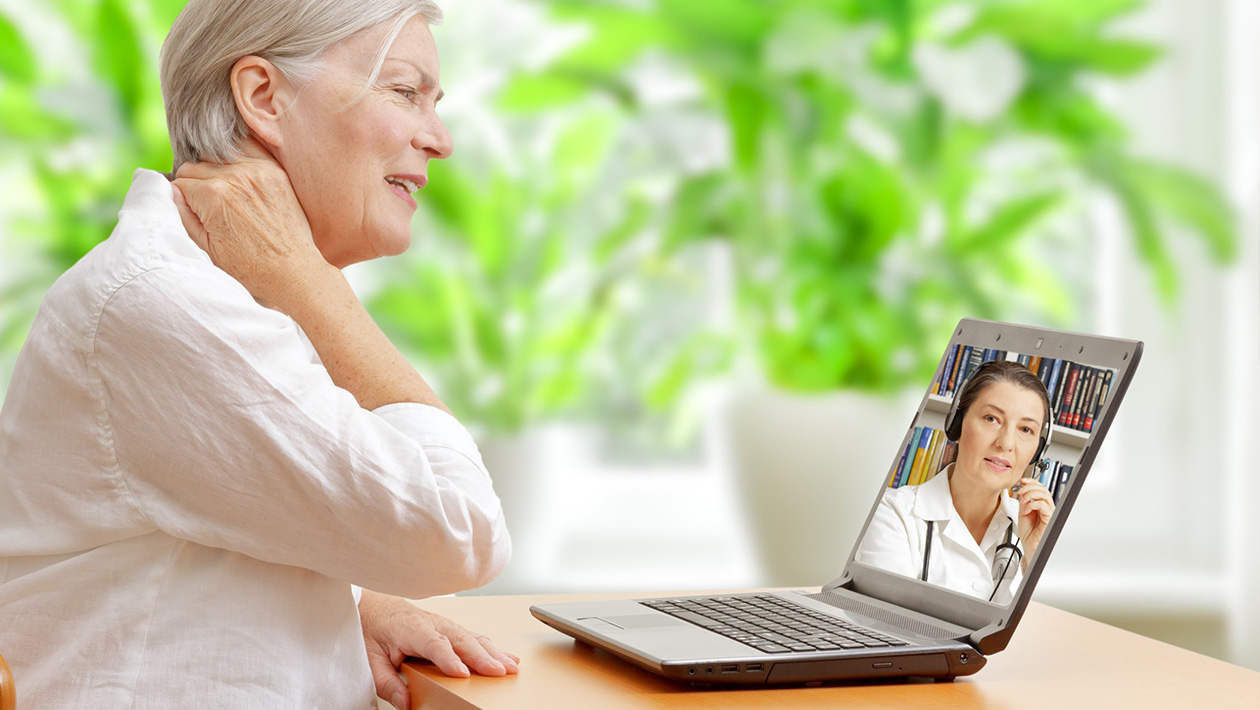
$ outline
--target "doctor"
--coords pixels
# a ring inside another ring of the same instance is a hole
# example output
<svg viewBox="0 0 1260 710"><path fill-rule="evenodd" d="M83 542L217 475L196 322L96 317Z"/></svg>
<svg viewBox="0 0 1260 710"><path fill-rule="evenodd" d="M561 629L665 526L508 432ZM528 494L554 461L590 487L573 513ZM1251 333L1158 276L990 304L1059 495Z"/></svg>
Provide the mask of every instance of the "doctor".
<svg viewBox="0 0 1260 710"><path fill-rule="evenodd" d="M925 581L968 595L1000 604L1009 604L1055 510L1052 496L1040 482L1023 475L1031 463L1041 457L1050 436L1051 413L1047 389L1031 371L1016 362L994 361L980 366L959 393L946 421L946 434L958 444L956 461L925 483L886 491L858 552L856 561ZM1018 491L1012 496L1009 490L1018 483Z"/></svg>

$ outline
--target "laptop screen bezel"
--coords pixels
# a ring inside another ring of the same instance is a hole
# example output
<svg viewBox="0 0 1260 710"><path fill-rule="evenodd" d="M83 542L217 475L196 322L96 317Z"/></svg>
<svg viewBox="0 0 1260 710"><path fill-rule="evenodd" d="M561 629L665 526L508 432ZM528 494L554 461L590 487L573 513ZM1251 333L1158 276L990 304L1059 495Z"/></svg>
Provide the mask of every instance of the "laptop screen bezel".
<svg viewBox="0 0 1260 710"><path fill-rule="evenodd" d="M857 550L873 518L888 484L888 477L881 478L879 491L851 551L841 575L824 586L824 590L845 587L861 594L930 615L973 631L973 641L990 647L987 651L1001 650L1022 613L1086 478L1096 454L1131 380L1142 352L1142 343L1137 341L1038 328L974 319L962 319L955 329L945 353L952 352L957 344L998 348L1008 351L1058 358L1095 367L1107 367L1116 371L1112 390L1095 425L1093 434L1081 453L1068 488L1029 566L1019 590L1009 604L998 605L913 578L892 573L855 561ZM911 423L912 428L927 404L930 393L926 390ZM933 381L940 377L946 358L942 356Z"/></svg>

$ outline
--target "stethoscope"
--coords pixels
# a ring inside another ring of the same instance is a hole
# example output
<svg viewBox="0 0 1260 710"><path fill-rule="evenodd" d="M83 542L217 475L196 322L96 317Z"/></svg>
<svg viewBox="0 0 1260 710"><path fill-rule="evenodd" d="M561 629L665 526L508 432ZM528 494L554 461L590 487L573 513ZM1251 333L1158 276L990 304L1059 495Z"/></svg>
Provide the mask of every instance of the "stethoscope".
<svg viewBox="0 0 1260 710"><path fill-rule="evenodd" d="M1010 551L1000 574L996 577L994 587L988 601L992 601L1005 580L1014 562L1022 562L1022 552L1018 547L1018 539L1013 542L1014 523L1010 522L1006 529L1003 542L996 547L995 554L995 569L997 558L1005 548ZM921 576L922 581L927 582L930 558L931 554L934 525L935 520L928 520L924 558Z"/></svg>

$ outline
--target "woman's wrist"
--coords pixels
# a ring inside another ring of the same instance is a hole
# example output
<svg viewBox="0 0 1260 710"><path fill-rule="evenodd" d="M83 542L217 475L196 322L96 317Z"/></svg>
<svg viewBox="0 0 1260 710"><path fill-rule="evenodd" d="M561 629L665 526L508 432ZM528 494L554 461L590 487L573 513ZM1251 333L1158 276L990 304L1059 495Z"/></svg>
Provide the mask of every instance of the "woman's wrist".
<svg viewBox="0 0 1260 710"><path fill-rule="evenodd" d="M383 405L398 402L416 402L446 409L434 392L378 328L340 271L323 261L323 267L309 270L293 280L272 305L292 318L303 330L335 384L353 394L363 408L371 410Z"/></svg>
<svg viewBox="0 0 1260 710"><path fill-rule="evenodd" d="M302 325L304 320L311 315L313 310L323 310L340 307L349 299L358 300L340 270L319 258L302 265L296 265L285 274L276 276L272 284L260 298L268 305L276 308L293 318Z"/></svg>

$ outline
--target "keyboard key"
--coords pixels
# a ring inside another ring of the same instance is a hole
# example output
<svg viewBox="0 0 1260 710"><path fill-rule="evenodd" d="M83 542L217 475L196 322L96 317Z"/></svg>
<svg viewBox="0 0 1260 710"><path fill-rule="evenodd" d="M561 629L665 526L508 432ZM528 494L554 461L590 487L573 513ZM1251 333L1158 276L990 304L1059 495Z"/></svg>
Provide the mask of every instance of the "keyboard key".
<svg viewBox="0 0 1260 710"><path fill-rule="evenodd" d="M704 627L713 627L722 626L718 622L710 619L698 613L691 611L682 611L674 614L676 617Z"/></svg>

